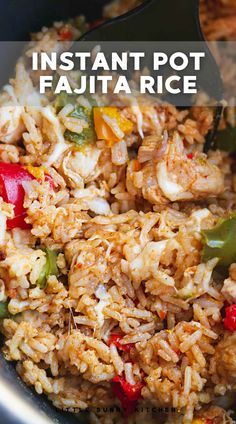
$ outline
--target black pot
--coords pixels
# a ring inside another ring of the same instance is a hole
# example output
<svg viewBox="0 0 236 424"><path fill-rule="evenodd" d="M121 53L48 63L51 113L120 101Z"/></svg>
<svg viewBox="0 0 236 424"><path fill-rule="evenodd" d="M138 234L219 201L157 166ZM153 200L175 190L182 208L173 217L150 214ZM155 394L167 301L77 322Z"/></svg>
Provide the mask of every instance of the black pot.
<svg viewBox="0 0 236 424"><path fill-rule="evenodd" d="M21 55L23 43L15 43L17 42L28 41L30 38L30 33L38 31L44 26L51 26L54 21L58 21L84 14L89 22L91 22L101 17L103 6L110 0L20 0L0 0L0 56L1 60L0 65L0 87L7 83L10 77L12 77L15 66L16 59ZM3 43L4 40L9 43Z"/></svg>
<svg viewBox="0 0 236 424"><path fill-rule="evenodd" d="M50 26L53 22L82 14L90 21L96 20L101 16L102 8L106 1L101 0L0 0L0 55L1 59L0 70L0 86L8 80L10 70L14 68L13 56L1 41L25 41L29 39L29 33L40 30L42 26ZM38 396L33 389L25 385L15 371L15 364L7 362L0 352L0 424L7 424L83 424L87 422L86 414L74 414L57 410L44 396Z"/></svg>
<svg viewBox="0 0 236 424"><path fill-rule="evenodd" d="M0 0L0 40L13 41L24 41L29 39L29 33L40 30L44 26L50 26L55 21L62 20L70 17L74 17L80 14L84 14L90 22L97 19L101 16L102 7L108 1L102 0L40 0L36 1L32 0Z"/></svg>

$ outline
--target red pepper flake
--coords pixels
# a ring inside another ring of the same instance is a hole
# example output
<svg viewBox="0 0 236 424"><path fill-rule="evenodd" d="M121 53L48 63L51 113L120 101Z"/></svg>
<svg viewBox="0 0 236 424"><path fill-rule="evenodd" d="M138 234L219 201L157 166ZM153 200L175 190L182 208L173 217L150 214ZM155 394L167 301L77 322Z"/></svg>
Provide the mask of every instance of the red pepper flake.
<svg viewBox="0 0 236 424"><path fill-rule="evenodd" d="M50 175L46 174L45 175L45 181L49 182L50 188L53 190L55 190L56 186L54 181L52 177Z"/></svg>
<svg viewBox="0 0 236 424"><path fill-rule="evenodd" d="M82 263L77 263L76 266L77 269L81 269L82 267Z"/></svg>
<svg viewBox="0 0 236 424"><path fill-rule="evenodd" d="M141 381L133 385L132 385L125 380L124 375L120 376L119 377L118 375L113 378L112 382L112 388L113 392L118 399L120 400L123 411L125 416L127 416L131 415L134 411L137 404L138 400L142 398L141 393L143 386L144 388L144 383L142 382Z"/></svg>
<svg viewBox="0 0 236 424"><path fill-rule="evenodd" d="M159 310L159 316L161 320L164 320L165 319L167 314L166 311L161 310L160 312Z"/></svg>
<svg viewBox="0 0 236 424"><path fill-rule="evenodd" d="M232 332L236 331L236 303L225 308L225 317L223 321L225 329L230 331Z"/></svg>
<svg viewBox="0 0 236 424"><path fill-rule="evenodd" d="M73 36L72 30L67 26L66 26L61 29L60 29L59 33L60 41L68 41L72 40Z"/></svg>
<svg viewBox="0 0 236 424"><path fill-rule="evenodd" d="M50 188L53 190L55 190L56 186L54 182L52 177L49 175L45 174L45 176L44 180L48 182L49 182ZM39 184L42 184L43 182L44 181L40 178L37 179L37 180Z"/></svg>
<svg viewBox="0 0 236 424"><path fill-rule="evenodd" d="M214 424L214 421L211 419L206 419L205 424Z"/></svg>
<svg viewBox="0 0 236 424"><path fill-rule="evenodd" d="M133 346L133 344L121 344L120 341L124 337L120 334L116 333L112 334L111 334L107 343L109 347L112 343L113 344L117 347L118 350L125 352L130 352L130 351Z"/></svg>
<svg viewBox="0 0 236 424"><path fill-rule="evenodd" d="M189 159L193 159L193 153L189 153L188 155L187 153L187 158Z"/></svg>

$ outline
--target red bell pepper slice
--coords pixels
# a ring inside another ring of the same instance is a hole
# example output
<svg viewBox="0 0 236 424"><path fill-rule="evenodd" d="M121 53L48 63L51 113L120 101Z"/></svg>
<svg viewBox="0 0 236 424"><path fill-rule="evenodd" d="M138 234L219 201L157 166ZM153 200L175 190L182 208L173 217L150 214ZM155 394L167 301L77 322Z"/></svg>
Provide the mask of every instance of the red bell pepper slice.
<svg viewBox="0 0 236 424"><path fill-rule="evenodd" d="M62 28L61 29L59 32L60 41L68 41L72 40L73 36L73 33L70 27L66 26Z"/></svg>
<svg viewBox="0 0 236 424"><path fill-rule="evenodd" d="M138 400L142 398L141 393L142 388L144 387L144 383L142 382L141 381L133 385L132 385L125 380L124 375L120 376L116 375L113 379L112 390L116 397L120 400L122 408L124 412L124 415L127 416L131 415L134 411L137 404Z"/></svg>
<svg viewBox="0 0 236 424"><path fill-rule="evenodd" d="M230 331L232 332L236 331L236 304L232 304L232 305L226 307L225 310L225 317L223 321L225 329Z"/></svg>
<svg viewBox="0 0 236 424"><path fill-rule="evenodd" d="M108 346L111 346L109 345L114 344L117 348L119 350L125 352L130 352L130 351L133 346L133 344L121 344L120 341L124 337L120 334L116 333L112 334L111 334L108 341Z"/></svg>
<svg viewBox="0 0 236 424"><path fill-rule="evenodd" d="M12 229L17 227L23 229L27 229L31 226L25 222L26 211L23 205L24 201L25 192L22 183L27 181L31 181L35 178L31 174L20 165L10 163L0 162L0 195L6 203L14 204L14 218L7 220L7 228Z"/></svg>

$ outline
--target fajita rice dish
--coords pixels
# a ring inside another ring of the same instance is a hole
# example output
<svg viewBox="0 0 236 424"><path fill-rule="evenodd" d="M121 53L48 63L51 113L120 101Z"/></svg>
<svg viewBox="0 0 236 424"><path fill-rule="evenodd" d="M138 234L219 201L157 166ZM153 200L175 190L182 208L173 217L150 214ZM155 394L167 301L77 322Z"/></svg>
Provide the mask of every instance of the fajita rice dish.
<svg viewBox="0 0 236 424"><path fill-rule="evenodd" d="M4 339L2 351L7 361L15 361L17 371L26 384L32 386L38 394L45 394L57 408L73 412L87 409L89 422L93 424L131 423L196 424L229 424L234 422L232 413L236 386L236 197L235 149L223 149L230 132L236 140L236 110L229 107L225 109L217 136L218 147L203 153L206 136L213 124L214 110L204 106L181 111L171 105L160 105L154 98L115 96L38 96L37 91L37 76L29 71L22 57L17 63L15 76L3 90L0 99L0 326ZM234 1L227 0L214 2L209 0L201 5L201 19L208 39L236 39L236 9ZM56 47L58 42L77 38L89 27L80 16L73 21L57 23L33 36L42 50ZM136 1L119 1L107 6L103 15L108 19L137 5ZM76 82L77 75L70 76Z"/></svg>

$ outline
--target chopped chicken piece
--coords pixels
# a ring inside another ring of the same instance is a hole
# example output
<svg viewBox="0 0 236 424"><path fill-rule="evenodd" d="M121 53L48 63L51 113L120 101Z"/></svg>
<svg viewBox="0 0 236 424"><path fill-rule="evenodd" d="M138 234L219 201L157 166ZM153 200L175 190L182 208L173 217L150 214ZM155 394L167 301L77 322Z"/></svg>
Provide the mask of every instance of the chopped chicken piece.
<svg viewBox="0 0 236 424"><path fill-rule="evenodd" d="M15 106L11 105L3 105L0 109L0 141L6 143L12 143L18 141L22 134L24 130L24 126L21 117L23 111L23 107L16 105Z"/></svg>
<svg viewBox="0 0 236 424"><path fill-rule="evenodd" d="M215 354L215 358L217 366L217 371L218 375L224 379L227 383L232 384L236 384L236 333L226 333L223 339L219 343L216 348Z"/></svg>
<svg viewBox="0 0 236 424"><path fill-rule="evenodd" d="M62 169L70 187L75 188L83 188L85 183L94 180L98 176L99 172L97 164L100 154L100 150L93 146L91 148L90 146L82 151L70 151L65 157L62 163Z"/></svg>
<svg viewBox="0 0 236 424"><path fill-rule="evenodd" d="M236 301L236 281L229 277L230 278L225 279L222 290L221 291L226 300L230 303L235 303Z"/></svg>
<svg viewBox="0 0 236 424"><path fill-rule="evenodd" d="M138 157L141 162L147 159L143 166L137 172L131 161L127 171L127 187L128 191L138 196L142 196L152 204L165 203L171 201L195 200L218 195L224 191L224 184L223 177L219 168L211 163L204 154L198 153L189 157L185 151L182 139L180 138L179 134L175 133L166 146L166 143L159 147L155 147L153 138L144 139L144 145L142 144L139 149ZM136 178L138 172L140 178Z"/></svg>

